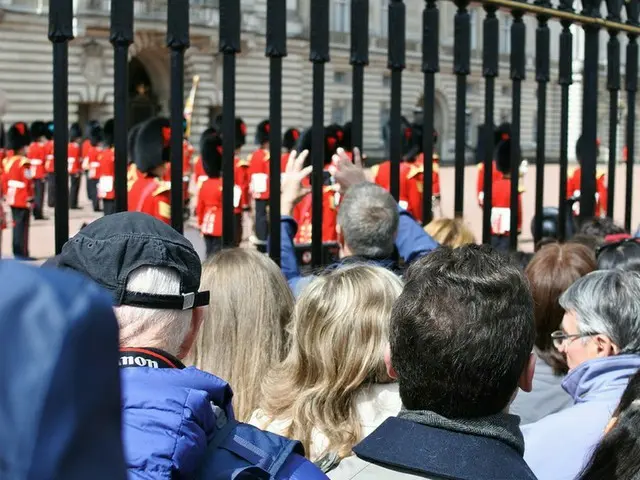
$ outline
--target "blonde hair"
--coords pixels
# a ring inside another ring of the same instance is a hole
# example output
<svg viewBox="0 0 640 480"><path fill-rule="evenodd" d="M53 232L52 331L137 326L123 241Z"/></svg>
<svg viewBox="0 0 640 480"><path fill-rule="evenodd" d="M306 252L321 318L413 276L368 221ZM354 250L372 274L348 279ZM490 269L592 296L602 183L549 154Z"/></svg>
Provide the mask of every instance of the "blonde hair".
<svg viewBox="0 0 640 480"><path fill-rule="evenodd" d="M174 356L179 357L181 348L191 330L193 310L168 310L134 307L125 305L115 308L115 313L118 320L120 331L120 346L125 347L148 347L159 348ZM144 266L133 271L127 281L127 291L164 295L180 295L181 278L176 270L160 267Z"/></svg>
<svg viewBox="0 0 640 480"><path fill-rule="evenodd" d="M464 245L476 243L474 236L470 229L465 225L462 219L438 218L430 222L424 229L429 235L441 245L456 248L460 247Z"/></svg>
<svg viewBox="0 0 640 480"><path fill-rule="evenodd" d="M266 256L254 250L237 248L220 251L210 258L203 266L202 289L211 291L211 299L204 321L187 362L205 371L215 374L229 383L234 393L233 404L236 417L241 421L246 421L257 407L260 393L260 383L269 369L283 359L286 352L286 326L290 319L294 304L294 299L289 287L278 266Z"/></svg>
<svg viewBox="0 0 640 480"><path fill-rule="evenodd" d="M315 280L307 286L297 301L291 326L291 349L285 360L268 375L263 384L262 413L269 419L263 429L276 420L292 420L284 435L302 442L307 452L311 452L312 432L317 429L328 438L327 448L321 455L335 452L341 458L351 455L351 450L361 439L362 428L355 401L357 395L367 384L389 382L384 361L384 353L388 344L389 328L392 305L402 290L402 282L397 276L383 268L365 265L355 265L336 270Z"/></svg>

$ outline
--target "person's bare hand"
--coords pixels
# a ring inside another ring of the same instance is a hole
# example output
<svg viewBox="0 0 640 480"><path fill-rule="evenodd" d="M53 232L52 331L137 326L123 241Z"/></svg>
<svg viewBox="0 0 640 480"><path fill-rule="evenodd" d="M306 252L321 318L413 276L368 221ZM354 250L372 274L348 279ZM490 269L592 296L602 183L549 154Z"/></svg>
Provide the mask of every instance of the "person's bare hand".
<svg viewBox="0 0 640 480"><path fill-rule="evenodd" d="M334 177L342 192L346 192L351 186L369 181L364 170L363 165L362 157L358 148L354 148L353 153L353 163L349 158L346 153L342 148L339 148L333 158L336 165L336 171Z"/></svg>
<svg viewBox="0 0 640 480"><path fill-rule="evenodd" d="M312 171L312 166L303 167L305 161L309 154L309 150L305 150L299 154L296 151L292 151L289 157L285 173L282 177L281 188L281 215L291 215L294 207L303 197L311 191L311 188L302 186L302 182Z"/></svg>

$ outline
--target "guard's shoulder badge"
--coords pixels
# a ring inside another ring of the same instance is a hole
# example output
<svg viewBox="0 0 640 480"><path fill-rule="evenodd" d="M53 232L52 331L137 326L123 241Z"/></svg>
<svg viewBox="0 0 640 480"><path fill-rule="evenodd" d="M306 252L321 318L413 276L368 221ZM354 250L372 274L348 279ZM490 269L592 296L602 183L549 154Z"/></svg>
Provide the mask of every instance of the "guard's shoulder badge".
<svg viewBox="0 0 640 480"><path fill-rule="evenodd" d="M596 178L598 179L602 178L606 176L606 172L602 169L597 169L596 174Z"/></svg>
<svg viewBox="0 0 640 480"><path fill-rule="evenodd" d="M377 177L378 171L379 173L380 166L378 163L377 165L375 165L370 168L371 173L375 179L376 175Z"/></svg>
<svg viewBox="0 0 640 480"><path fill-rule="evenodd" d="M20 165L21 167L25 166L29 166L31 162L30 161L27 157L20 156Z"/></svg>
<svg viewBox="0 0 640 480"><path fill-rule="evenodd" d="M160 181L159 180L157 188L154 191L152 195L154 197L163 194L161 193L169 192L171 188L170 182Z"/></svg>
<svg viewBox="0 0 640 480"><path fill-rule="evenodd" d="M171 218L171 205L165 202L161 201L158 204L158 213L161 217L169 219Z"/></svg>
<svg viewBox="0 0 640 480"><path fill-rule="evenodd" d="M408 173L407 178L409 179L413 178L419 174L423 173L424 172L424 168L421 166L412 166Z"/></svg>

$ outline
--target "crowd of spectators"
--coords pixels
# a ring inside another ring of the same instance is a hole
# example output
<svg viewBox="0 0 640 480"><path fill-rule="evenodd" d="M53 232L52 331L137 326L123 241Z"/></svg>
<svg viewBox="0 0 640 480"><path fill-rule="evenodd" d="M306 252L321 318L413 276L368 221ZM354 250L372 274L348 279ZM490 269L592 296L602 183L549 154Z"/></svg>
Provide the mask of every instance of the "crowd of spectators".
<svg viewBox="0 0 640 480"><path fill-rule="evenodd" d="M381 188L368 181L357 154L354 163L338 154L336 178L343 194L337 225L340 261L311 276L302 276L292 244L298 226L289 214L306 192L303 181L310 171L294 151L282 181L281 268L256 250L222 249L202 264L191 243L164 223L142 213L118 213L94 221L69 240L60 254L40 269L7 261L0 264L1 378L5 387L0 395L0 477L15 479L190 478L357 479L591 480L596 479L631 480L640 476L640 243L609 220L593 219L566 243L547 238L530 254L509 255L477 244L461 220L438 219L424 229Z"/></svg>

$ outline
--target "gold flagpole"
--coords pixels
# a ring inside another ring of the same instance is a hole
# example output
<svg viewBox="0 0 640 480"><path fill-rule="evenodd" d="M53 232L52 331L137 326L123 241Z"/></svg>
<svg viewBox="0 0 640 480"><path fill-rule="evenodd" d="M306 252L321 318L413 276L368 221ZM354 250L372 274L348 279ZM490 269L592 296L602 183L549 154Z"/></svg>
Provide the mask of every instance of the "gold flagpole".
<svg viewBox="0 0 640 480"><path fill-rule="evenodd" d="M192 87L188 98L185 104L184 112L184 116L186 120L185 138L189 139L191 132L192 119L198 85L199 85L200 77L196 74L193 78Z"/></svg>

